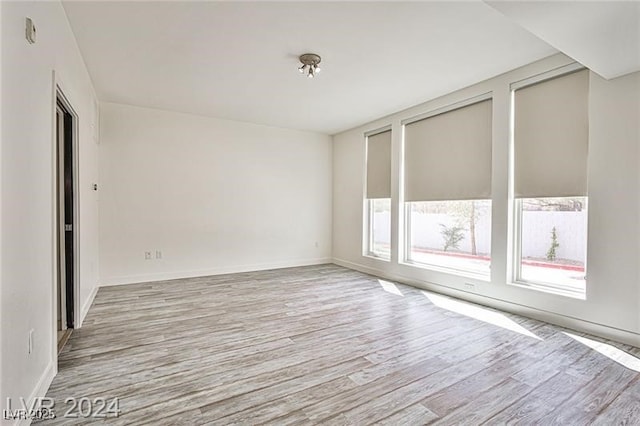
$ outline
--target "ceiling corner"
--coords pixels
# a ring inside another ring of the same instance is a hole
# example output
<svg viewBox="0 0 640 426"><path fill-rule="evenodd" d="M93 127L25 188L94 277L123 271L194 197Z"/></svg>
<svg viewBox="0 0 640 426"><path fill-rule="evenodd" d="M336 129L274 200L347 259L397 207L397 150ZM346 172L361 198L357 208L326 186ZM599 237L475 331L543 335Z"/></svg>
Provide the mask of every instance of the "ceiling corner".
<svg viewBox="0 0 640 426"><path fill-rule="evenodd" d="M611 79L640 70L640 1L508 1L482 0L488 5L498 11L529 32L579 62L606 79Z"/></svg>

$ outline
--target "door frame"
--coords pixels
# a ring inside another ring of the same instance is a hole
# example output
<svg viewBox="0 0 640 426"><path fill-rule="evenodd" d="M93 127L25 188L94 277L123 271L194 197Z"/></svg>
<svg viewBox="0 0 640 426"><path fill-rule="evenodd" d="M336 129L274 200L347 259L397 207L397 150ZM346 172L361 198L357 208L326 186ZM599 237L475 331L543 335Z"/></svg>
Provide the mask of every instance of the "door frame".
<svg viewBox="0 0 640 426"><path fill-rule="evenodd" d="M77 112L70 102L63 85L53 70L51 113L52 125L51 159L52 163L51 177L52 199L52 247L53 251L52 264L52 296L51 300L52 314L51 318L52 330L51 348L54 368L57 374L57 314L58 292L58 265L59 247L58 228L60 224L58 205L58 175L59 171L57 137L57 122L56 115L59 101L72 117L72 172L73 202L73 255L74 259L73 266L73 307L74 329L80 328L80 208L79 173L79 121Z"/></svg>
<svg viewBox="0 0 640 426"><path fill-rule="evenodd" d="M56 203L54 207L56 216L56 234L58 253L56 260L57 273L55 277L56 283L56 324L60 323L59 326L62 331L68 329L68 313L66 297L66 267L61 268L62 260L59 256L61 252L65 251L65 260L66 256L65 238L60 237L66 235L63 230L65 222L66 207L64 203L65 194L60 192L64 191L64 175L66 171L60 166L64 160L65 142L64 125L66 109L57 102L56 107L56 143L54 155L56 156L56 169L55 173L56 177L56 192L55 197ZM60 288L64 288L64 295L59 294ZM57 325L56 332L60 331ZM63 128L60 127L62 121ZM63 275L61 269L65 272Z"/></svg>

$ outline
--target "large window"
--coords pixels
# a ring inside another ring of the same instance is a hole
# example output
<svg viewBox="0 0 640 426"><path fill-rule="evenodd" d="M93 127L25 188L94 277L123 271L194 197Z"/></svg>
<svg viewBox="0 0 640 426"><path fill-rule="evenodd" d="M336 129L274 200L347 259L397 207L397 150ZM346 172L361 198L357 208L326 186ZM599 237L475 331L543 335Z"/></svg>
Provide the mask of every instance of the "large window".
<svg viewBox="0 0 640 426"><path fill-rule="evenodd" d="M521 233L519 241L520 265L519 277L521 281L551 285L572 292L585 292L585 283L587 220L587 197L561 197L559 198L523 198L518 200L519 217Z"/></svg>
<svg viewBox="0 0 640 426"><path fill-rule="evenodd" d="M390 235L391 225L390 221L391 191L391 130L387 130L366 136L366 185L365 220L366 226L365 230L366 236L365 241L364 254L370 256L381 258L386 260L390 259Z"/></svg>
<svg viewBox="0 0 640 426"><path fill-rule="evenodd" d="M391 231L390 215L391 199L372 199L368 201L368 232L369 237L368 246L368 255L385 259L390 259L390 229Z"/></svg>
<svg viewBox="0 0 640 426"><path fill-rule="evenodd" d="M587 238L587 169L588 139L588 95L589 75L587 69L575 72L554 76L515 88L513 93L514 107L514 187L516 219L515 270L515 281L523 283L536 285L580 295L585 294Z"/></svg>
<svg viewBox="0 0 640 426"><path fill-rule="evenodd" d="M414 263L444 267L464 271L488 275L490 271L491 235L491 200L469 200L461 201L409 202L409 222L407 260Z"/></svg>
<svg viewBox="0 0 640 426"><path fill-rule="evenodd" d="M455 273L460 272L488 275L490 271L491 213L492 99L480 99L470 101L423 118L406 123L404 136L406 239L405 261L412 264L418 264L428 267L445 268Z"/></svg>

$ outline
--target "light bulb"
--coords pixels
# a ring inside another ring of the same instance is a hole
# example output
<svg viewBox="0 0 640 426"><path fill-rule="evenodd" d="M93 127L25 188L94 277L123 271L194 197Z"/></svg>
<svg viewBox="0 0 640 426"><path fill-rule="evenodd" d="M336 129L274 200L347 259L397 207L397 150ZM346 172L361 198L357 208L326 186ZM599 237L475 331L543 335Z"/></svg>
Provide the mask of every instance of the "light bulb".
<svg viewBox="0 0 640 426"><path fill-rule="evenodd" d="M314 74L310 68L310 70L308 74L308 78L313 78L314 76Z"/></svg>
<svg viewBox="0 0 640 426"><path fill-rule="evenodd" d="M302 66L298 68L298 69L300 73L304 73L305 72L306 64Z"/></svg>
<svg viewBox="0 0 640 426"><path fill-rule="evenodd" d="M318 73L322 70L321 69L319 66L315 65L314 67L314 71L317 73Z"/></svg>

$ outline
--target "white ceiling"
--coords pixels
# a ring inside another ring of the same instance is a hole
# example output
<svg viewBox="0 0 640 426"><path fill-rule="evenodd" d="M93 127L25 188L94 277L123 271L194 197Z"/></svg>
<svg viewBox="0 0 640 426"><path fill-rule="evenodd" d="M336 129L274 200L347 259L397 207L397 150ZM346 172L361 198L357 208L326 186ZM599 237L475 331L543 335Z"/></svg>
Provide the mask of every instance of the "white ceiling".
<svg viewBox="0 0 640 426"><path fill-rule="evenodd" d="M481 1L455 2L85 2L66 1L65 9L101 101L116 102L332 134L345 130L483 80L555 53L555 49ZM297 56L307 51L322 55L322 72L314 79L307 79L297 72Z"/></svg>
<svg viewBox="0 0 640 426"><path fill-rule="evenodd" d="M487 1L487 3L523 27L605 78L609 79L640 70L640 1L504 1Z"/></svg>

